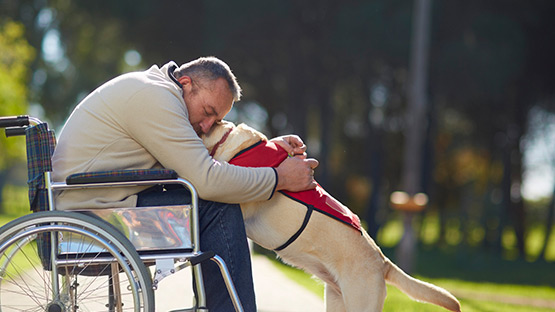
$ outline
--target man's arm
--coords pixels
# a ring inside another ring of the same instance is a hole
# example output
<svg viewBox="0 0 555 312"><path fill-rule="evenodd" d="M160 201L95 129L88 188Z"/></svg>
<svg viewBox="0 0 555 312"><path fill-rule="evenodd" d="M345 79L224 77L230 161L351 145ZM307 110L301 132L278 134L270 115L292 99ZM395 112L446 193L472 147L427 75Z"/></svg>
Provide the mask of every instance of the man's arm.
<svg viewBox="0 0 555 312"><path fill-rule="evenodd" d="M215 161L209 156L208 151L188 121L187 113L181 101L159 88L151 87L143 90L130 99L132 103L132 112L124 117L126 121L125 128L129 135L153 156L163 167L174 169L182 177L190 181L196 187L200 197L206 200L234 203L265 200L271 197L272 193L276 186L276 181L274 170L270 168L253 168L239 167Z"/></svg>

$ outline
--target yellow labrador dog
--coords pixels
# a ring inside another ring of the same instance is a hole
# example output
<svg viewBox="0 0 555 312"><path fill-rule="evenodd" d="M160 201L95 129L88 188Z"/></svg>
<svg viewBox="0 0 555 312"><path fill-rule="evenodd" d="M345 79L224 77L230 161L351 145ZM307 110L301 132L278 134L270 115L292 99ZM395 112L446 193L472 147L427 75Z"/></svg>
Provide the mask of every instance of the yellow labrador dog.
<svg viewBox="0 0 555 312"><path fill-rule="evenodd" d="M323 190L319 188L317 193L309 193L308 196L323 198L324 206L331 206L332 213L317 208L318 204L306 203L306 198L296 198L294 193L278 192L268 201L241 204L248 237L258 244L265 248L276 251L277 255L286 262L316 276L325 282L326 309L331 312L348 311L356 312L371 311L382 311L386 293L386 282L395 286L414 299L438 305L452 311L460 311L460 305L456 298L444 289L413 278L406 274L386 257L374 241L360 225L357 217ZM281 147L271 146L263 134L243 124L236 126L232 123L224 121L214 127L212 131L203 137L203 142L216 160L233 164L235 159L242 159L248 153L253 154L254 164L250 164L251 159L239 161L238 165L255 167L268 166L265 161L272 158L271 153L278 153ZM278 158L273 165L279 164L283 159Z"/></svg>

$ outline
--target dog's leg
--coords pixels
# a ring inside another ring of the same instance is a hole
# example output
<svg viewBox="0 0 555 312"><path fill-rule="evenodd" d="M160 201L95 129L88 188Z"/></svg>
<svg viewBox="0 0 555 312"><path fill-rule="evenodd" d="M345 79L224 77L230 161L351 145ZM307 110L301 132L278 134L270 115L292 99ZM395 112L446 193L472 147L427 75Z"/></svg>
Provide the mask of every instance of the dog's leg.
<svg viewBox="0 0 555 312"><path fill-rule="evenodd" d="M366 263L360 266L354 266L344 271L339 275L341 279L339 283L345 304L346 311L351 312L378 312L382 311L387 291L382 271L371 267Z"/></svg>
<svg viewBox="0 0 555 312"><path fill-rule="evenodd" d="M333 287L326 283L325 288L325 297L326 311L329 312L346 312L346 311L342 295L340 291L335 287Z"/></svg>

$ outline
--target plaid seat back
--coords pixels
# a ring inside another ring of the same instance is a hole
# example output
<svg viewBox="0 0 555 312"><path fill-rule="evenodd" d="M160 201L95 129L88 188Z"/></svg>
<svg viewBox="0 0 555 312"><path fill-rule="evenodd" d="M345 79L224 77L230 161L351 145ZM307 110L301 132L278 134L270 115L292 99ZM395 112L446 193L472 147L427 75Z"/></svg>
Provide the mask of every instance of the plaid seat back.
<svg viewBox="0 0 555 312"><path fill-rule="evenodd" d="M51 159L56 145L56 141L54 131L48 129L47 123L41 123L26 129L26 143L28 171L29 202L31 210L35 212L49 210L48 205L48 194L44 180L44 172L52 172L52 164Z"/></svg>
<svg viewBox="0 0 555 312"><path fill-rule="evenodd" d="M52 172L52 165L51 158L55 149L56 141L55 136L53 131L48 129L47 123L41 123L26 129L26 144L27 156L28 178L28 192L30 207L33 212L44 211L49 210L48 199L48 192L45 185L44 172ZM42 233L37 239L37 250L43 266L47 270L51 270L50 257L50 233Z"/></svg>

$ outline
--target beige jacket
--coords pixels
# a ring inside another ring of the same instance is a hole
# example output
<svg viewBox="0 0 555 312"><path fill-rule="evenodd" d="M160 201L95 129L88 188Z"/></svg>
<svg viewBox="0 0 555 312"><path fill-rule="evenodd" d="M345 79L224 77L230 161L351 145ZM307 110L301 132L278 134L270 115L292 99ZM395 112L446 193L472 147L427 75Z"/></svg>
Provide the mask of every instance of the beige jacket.
<svg viewBox="0 0 555 312"><path fill-rule="evenodd" d="M53 158L53 181L64 181L67 176L75 173L122 169L140 169L163 168L174 169L180 177L187 179L196 187L200 197L206 200L233 203L266 200L271 197L277 183L276 172L270 168L245 168L217 162L210 157L207 150L189 122L188 113L182 94L182 89L169 77L168 68L176 63L171 62L160 68L156 65L145 71L125 74L105 83L84 99L74 110L61 131ZM136 205L136 193L144 188L131 187L123 189L75 190L62 192L56 196L56 209L63 210L85 208L118 207L131 207Z"/></svg>

